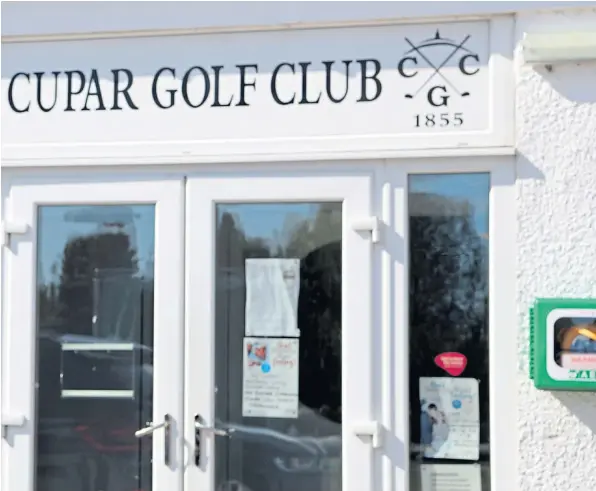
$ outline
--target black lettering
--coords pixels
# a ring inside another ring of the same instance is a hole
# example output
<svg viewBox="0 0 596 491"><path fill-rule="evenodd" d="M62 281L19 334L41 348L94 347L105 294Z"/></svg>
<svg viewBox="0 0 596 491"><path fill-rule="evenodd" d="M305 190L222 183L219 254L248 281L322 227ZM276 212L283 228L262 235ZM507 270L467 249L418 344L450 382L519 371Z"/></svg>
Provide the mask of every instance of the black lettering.
<svg viewBox="0 0 596 491"><path fill-rule="evenodd" d="M335 98L331 93L331 80L332 66L334 63L334 61L326 61L322 62L325 67L326 79L326 92L327 96L332 102L336 103L340 103L347 97L349 86L349 65L351 64L351 60L345 60L341 62L345 65L345 90L343 96L339 98Z"/></svg>
<svg viewBox="0 0 596 491"><path fill-rule="evenodd" d="M444 95L447 91L445 86L436 86L429 89L427 95L427 99L430 105L436 107L447 106L449 97L448 95ZM440 89L443 95L438 96L438 102L434 95L437 90Z"/></svg>
<svg viewBox="0 0 596 491"><path fill-rule="evenodd" d="M166 89L165 92L169 94L169 102L167 105L162 103L159 98L157 92L157 85L160 77L164 72L169 72L175 80L176 73L174 68L166 67L161 67L155 74L153 78L152 85L152 98L154 102L159 108L164 109L168 109L174 106L175 102L175 95L177 91L176 89Z"/></svg>
<svg viewBox="0 0 596 491"><path fill-rule="evenodd" d="M81 94L84 88L86 83L86 79L84 73L78 70L74 70L70 71L65 71L67 79L67 103L64 112L72 111L76 111L72 106L72 102L73 96ZM79 85L78 89L74 90L73 87L73 77L76 73L79 79Z"/></svg>
<svg viewBox="0 0 596 491"><path fill-rule="evenodd" d="M22 76L26 78L28 83L30 83L30 76L28 73L20 72L12 77L9 84L8 91L8 101L11 108L14 112L19 113L24 113L29 111L30 105L30 100L25 107L22 109L17 108L16 104L15 104L13 91L14 89L14 83L16 82L17 78Z"/></svg>
<svg viewBox="0 0 596 491"><path fill-rule="evenodd" d="M358 102L370 102L376 100L381 95L382 89L382 85L378 77L382 66L378 60L370 59L365 60L355 60L361 65L361 96ZM372 80L375 84L376 92L373 97L369 97L367 91L367 80ZM370 62L374 65L374 72L371 76L367 74L367 66Z"/></svg>
<svg viewBox="0 0 596 491"><path fill-rule="evenodd" d="M37 80L37 103L40 109L44 112L49 112L55 107L57 100L58 77L61 73L58 71L51 72L54 76L54 99L52 105L48 108L44 107L42 101L41 101L43 85L42 80L44 72L34 72Z"/></svg>
<svg viewBox="0 0 596 491"><path fill-rule="evenodd" d="M284 66L289 67L293 74L295 74L295 66L292 64L284 62L275 67L272 72L271 81L271 93L273 98L277 104L282 105L289 105L294 103L296 97L295 92L292 96L290 100L284 101L281 100L277 91L277 77L280 71Z"/></svg>
<svg viewBox="0 0 596 491"><path fill-rule="evenodd" d="M398 66L398 71L402 77L407 78L411 78L417 75L418 71L414 70L413 72L407 73L405 70L404 66L407 61L411 61L414 65L418 65L418 63L417 58L413 57L404 57L399 61Z"/></svg>
<svg viewBox="0 0 596 491"><path fill-rule="evenodd" d="M302 77L301 92L301 99L298 104L315 104L319 103L321 96L321 92L319 92L317 99L313 101L309 101L307 92L308 86L307 82L308 80L308 66L312 64L311 62L300 62L299 64L301 68Z"/></svg>
<svg viewBox="0 0 596 491"><path fill-rule="evenodd" d="M208 98L210 91L210 80L209 75L205 69L199 66L194 66L189 69L185 74L182 81L182 86L181 90L183 99L188 106L196 109L204 104ZM204 84L203 97L199 103L193 104L190 99L188 92L188 84L193 71L197 70L202 74L204 80Z"/></svg>
<svg viewBox="0 0 596 491"><path fill-rule="evenodd" d="M232 105L233 96L231 96L229 101L224 104L220 103L220 73L224 66L213 66L211 67L214 72L214 101L211 107L228 107Z"/></svg>
<svg viewBox="0 0 596 491"><path fill-rule="evenodd" d="M89 111L88 103L91 95L97 98L98 106L96 110L102 111L106 110L103 99L100 83L96 69L93 69L90 76L84 105L81 111Z"/></svg>
<svg viewBox="0 0 596 491"><path fill-rule="evenodd" d="M462 74L464 74L470 76L475 74L479 72L479 68L477 68L473 71L468 71L467 72L465 62L466 64L467 59L471 58L475 60L477 62L479 62L479 58L478 55L474 54L467 54L462 57L459 62L459 68Z"/></svg>
<svg viewBox="0 0 596 491"><path fill-rule="evenodd" d="M250 105L245 101L245 91L246 87L251 87L256 91L256 78L251 82L246 82L246 69L249 68L254 69L256 74L258 71L258 67L255 63L250 65L235 65L240 71L240 99L236 106L246 106Z"/></svg>
<svg viewBox="0 0 596 491"><path fill-rule="evenodd" d="M112 70L113 75L113 83L114 89L113 104L110 110L122 110L119 104L119 95L122 94L129 108L134 110L138 110L138 108L134 103L129 93L133 83L134 77L131 71L127 69L116 69ZM125 87L120 90L119 85L120 72L123 72L126 76L127 79Z"/></svg>

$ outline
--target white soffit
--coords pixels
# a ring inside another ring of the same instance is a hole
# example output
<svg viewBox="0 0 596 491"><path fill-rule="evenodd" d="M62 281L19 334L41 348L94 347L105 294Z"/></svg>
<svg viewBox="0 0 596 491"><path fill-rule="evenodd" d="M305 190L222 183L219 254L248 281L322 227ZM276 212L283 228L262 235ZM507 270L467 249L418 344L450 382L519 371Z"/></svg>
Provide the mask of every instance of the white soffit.
<svg viewBox="0 0 596 491"><path fill-rule="evenodd" d="M533 65L536 64L554 64L580 62L596 60L596 25L592 31L569 31L553 33L526 33L522 42L523 55L525 63Z"/></svg>

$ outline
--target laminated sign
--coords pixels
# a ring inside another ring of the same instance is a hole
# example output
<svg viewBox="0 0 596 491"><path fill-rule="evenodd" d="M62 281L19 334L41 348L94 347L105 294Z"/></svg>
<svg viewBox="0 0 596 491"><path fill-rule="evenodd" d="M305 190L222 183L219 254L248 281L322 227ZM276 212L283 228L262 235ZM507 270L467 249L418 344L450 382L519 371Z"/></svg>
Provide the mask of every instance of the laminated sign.
<svg viewBox="0 0 596 491"><path fill-rule="evenodd" d="M479 460L479 440L480 430L478 381L472 378L424 377L419 380L421 412L421 443L423 456L428 458L441 459Z"/></svg>
<svg viewBox="0 0 596 491"><path fill-rule="evenodd" d="M298 339L278 338L251 338L244 338L243 373L243 396L242 411L244 417L291 418L297 418L299 401L298 394Z"/></svg>

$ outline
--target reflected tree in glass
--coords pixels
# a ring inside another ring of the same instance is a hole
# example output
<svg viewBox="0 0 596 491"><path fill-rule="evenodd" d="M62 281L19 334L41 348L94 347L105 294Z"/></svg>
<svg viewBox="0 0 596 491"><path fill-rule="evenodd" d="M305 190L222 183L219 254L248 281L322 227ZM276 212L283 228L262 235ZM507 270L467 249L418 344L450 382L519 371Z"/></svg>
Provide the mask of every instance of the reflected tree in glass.
<svg viewBox="0 0 596 491"><path fill-rule="evenodd" d="M471 192L462 185L457 198L439 193L425 192L411 192L409 197L410 223L410 399L411 442L420 442L420 421L419 378L448 376L434 362L435 356L443 352L454 351L462 353L469 359L463 376L477 378L480 382L480 442L489 442L489 414L488 393L489 383L488 360L488 241L477 228L478 218L475 203L471 203L468 196ZM480 198L488 201L488 177L481 174L468 178L472 182L475 176L485 183L486 193ZM446 177L436 174L437 181ZM444 182L446 189L450 183Z"/></svg>

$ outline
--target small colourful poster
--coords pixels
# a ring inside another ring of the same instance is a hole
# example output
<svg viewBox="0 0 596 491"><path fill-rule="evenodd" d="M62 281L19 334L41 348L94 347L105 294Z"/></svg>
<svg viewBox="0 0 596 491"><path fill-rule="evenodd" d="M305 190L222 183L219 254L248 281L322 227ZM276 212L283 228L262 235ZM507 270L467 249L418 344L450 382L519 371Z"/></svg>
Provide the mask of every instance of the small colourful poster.
<svg viewBox="0 0 596 491"><path fill-rule="evenodd" d="M431 377L424 377L419 380L421 416L421 444L423 456L428 458L445 459L479 460L480 417L479 412L478 380L471 378Z"/></svg>
<svg viewBox="0 0 596 491"><path fill-rule="evenodd" d="M243 380L243 417L289 418L297 418L299 402L298 395L298 353L299 341L295 338L260 338L246 337L244 341Z"/></svg>

